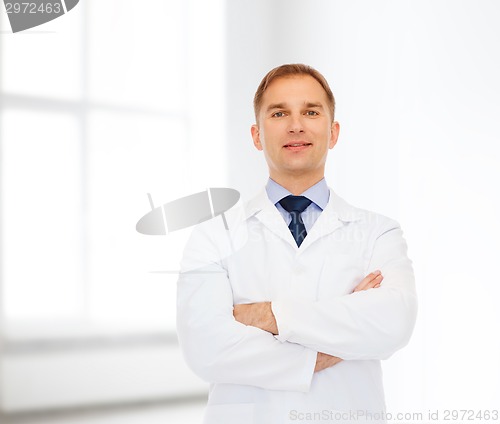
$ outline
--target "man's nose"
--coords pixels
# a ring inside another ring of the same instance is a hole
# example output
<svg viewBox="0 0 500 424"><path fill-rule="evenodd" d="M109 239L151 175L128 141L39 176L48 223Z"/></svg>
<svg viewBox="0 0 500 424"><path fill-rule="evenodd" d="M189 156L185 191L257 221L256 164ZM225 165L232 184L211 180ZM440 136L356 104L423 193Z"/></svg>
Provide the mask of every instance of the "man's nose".
<svg viewBox="0 0 500 424"><path fill-rule="evenodd" d="M288 131L291 133L299 133L304 131L302 119L302 116L298 115L291 115L290 118Z"/></svg>

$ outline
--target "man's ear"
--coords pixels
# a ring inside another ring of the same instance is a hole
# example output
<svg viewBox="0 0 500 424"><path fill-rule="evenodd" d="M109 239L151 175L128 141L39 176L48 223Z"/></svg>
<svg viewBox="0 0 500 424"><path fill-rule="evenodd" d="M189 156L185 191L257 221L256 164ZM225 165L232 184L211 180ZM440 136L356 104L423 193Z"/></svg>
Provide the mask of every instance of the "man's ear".
<svg viewBox="0 0 500 424"><path fill-rule="evenodd" d="M254 145L258 150L262 151L263 149L260 138L260 132L259 128L257 124L253 124L251 128L251 132L253 140Z"/></svg>
<svg viewBox="0 0 500 424"><path fill-rule="evenodd" d="M340 128L339 124L337 121L333 121L335 122L332 122L331 131L331 136L329 144L329 149L331 149L335 146L338 139Z"/></svg>

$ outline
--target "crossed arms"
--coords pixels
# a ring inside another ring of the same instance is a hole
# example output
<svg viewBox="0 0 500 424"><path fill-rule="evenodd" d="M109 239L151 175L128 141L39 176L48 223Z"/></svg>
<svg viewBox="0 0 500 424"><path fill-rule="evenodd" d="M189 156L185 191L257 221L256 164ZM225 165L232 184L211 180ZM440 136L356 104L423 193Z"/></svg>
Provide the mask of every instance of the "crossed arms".
<svg viewBox="0 0 500 424"><path fill-rule="evenodd" d="M213 235L199 232L195 241L186 247L185 256L190 260L189 267L201 271L181 273L178 284L177 324L179 341L186 362L197 375L208 382L256 386L271 390L308 391L314 373L333 366L343 360L373 360L386 359L409 341L416 317L416 298L411 263L406 255L406 245L398 225L387 225L379 233L368 265L370 269L382 269L383 278L373 273L364 278L350 294L316 301L293 298L235 306L232 286L225 269L218 263L198 259L214 248Z"/></svg>
<svg viewBox="0 0 500 424"><path fill-rule="evenodd" d="M236 320L242 324L256 327L275 335L279 334L278 326L272 310L271 302L260 302L249 304L240 304L234 306L233 314ZM356 292L380 287L383 277L381 271L376 270L365 277L355 288L352 293ZM318 372L335 365L343 360L338 357L318 351L315 365L314 372Z"/></svg>
<svg viewBox="0 0 500 424"><path fill-rule="evenodd" d="M271 302L259 302L257 303L251 303L236 305L234 307L233 313L235 320L244 324L259 328L274 335L279 334L278 326L271 306ZM367 276L354 288L353 293L361 291L380 287L380 284L384 278L379 270L367 274ZM336 356L330 355L319 351L316 360L316 364L314 368L314 372L322 371L339 363L342 359Z"/></svg>

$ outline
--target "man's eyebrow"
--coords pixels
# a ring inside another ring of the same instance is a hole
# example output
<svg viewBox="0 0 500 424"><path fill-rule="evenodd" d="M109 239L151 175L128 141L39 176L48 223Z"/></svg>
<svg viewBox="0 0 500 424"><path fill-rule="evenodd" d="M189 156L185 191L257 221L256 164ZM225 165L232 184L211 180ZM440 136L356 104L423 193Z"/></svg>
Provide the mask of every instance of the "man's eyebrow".
<svg viewBox="0 0 500 424"><path fill-rule="evenodd" d="M305 105L306 107L311 108L323 108L323 105L320 103L310 102L306 102Z"/></svg>
<svg viewBox="0 0 500 424"><path fill-rule="evenodd" d="M286 108L286 105L283 103L274 103L276 104L271 104L267 107L267 111L269 111L275 109L282 109Z"/></svg>
<svg viewBox="0 0 500 424"><path fill-rule="evenodd" d="M286 109L287 107L286 103L273 103L275 104L271 104L267 107L267 111L270 111L276 109ZM304 102L304 106L307 108L316 108L323 109L323 106L321 102Z"/></svg>

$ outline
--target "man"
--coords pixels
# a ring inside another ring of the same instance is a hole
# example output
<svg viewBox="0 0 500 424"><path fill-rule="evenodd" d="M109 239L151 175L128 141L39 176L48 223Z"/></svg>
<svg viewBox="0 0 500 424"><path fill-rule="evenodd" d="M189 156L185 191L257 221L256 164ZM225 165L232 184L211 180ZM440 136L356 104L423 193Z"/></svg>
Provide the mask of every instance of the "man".
<svg viewBox="0 0 500 424"><path fill-rule="evenodd" d="M269 179L265 189L240 210L228 214L228 229L218 220L208 221L198 226L186 248L178 288L178 332L180 344L188 365L202 378L211 383L204 423L225 424L308 422L383 422L385 407L380 360L387 358L407 343L414 327L417 306L413 273L400 226L389 218L351 206L327 187L324 177L327 152L335 146L339 133L339 125L334 119L335 101L327 82L319 72L305 65L282 65L270 71L261 82L254 99L256 123L251 129L254 146L263 152L269 168Z"/></svg>

